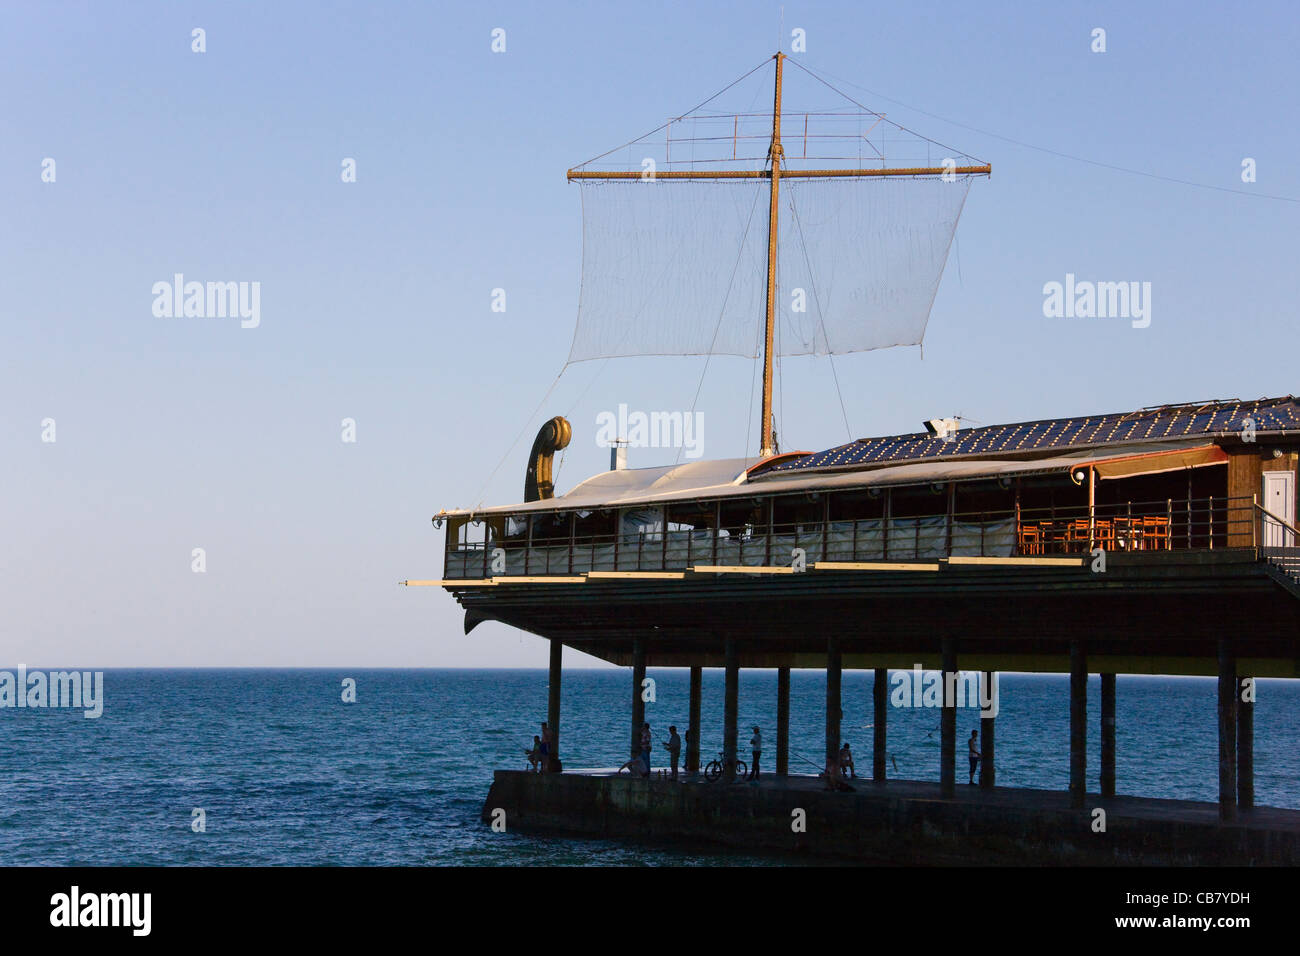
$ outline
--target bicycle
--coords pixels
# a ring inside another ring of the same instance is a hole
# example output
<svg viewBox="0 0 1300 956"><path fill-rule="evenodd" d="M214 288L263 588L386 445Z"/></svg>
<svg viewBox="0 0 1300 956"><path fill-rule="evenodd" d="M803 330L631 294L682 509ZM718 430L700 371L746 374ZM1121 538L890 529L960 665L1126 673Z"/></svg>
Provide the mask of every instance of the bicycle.
<svg viewBox="0 0 1300 956"><path fill-rule="evenodd" d="M725 763L725 754L720 752L715 760L709 761L704 770L705 780L711 783L716 782L723 774ZM748 774L748 764L741 760L735 760L735 781L742 781Z"/></svg>

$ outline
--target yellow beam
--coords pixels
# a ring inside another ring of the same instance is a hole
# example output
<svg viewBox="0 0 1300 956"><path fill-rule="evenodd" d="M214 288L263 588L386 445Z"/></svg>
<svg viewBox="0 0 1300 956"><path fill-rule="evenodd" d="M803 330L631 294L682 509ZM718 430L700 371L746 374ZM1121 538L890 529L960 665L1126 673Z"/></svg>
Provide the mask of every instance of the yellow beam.
<svg viewBox="0 0 1300 956"><path fill-rule="evenodd" d="M815 562L809 566L816 570L826 570L841 571L854 570L877 571L907 571L936 572L941 568L938 562L891 562L883 561L881 562Z"/></svg>
<svg viewBox="0 0 1300 956"><path fill-rule="evenodd" d="M1087 562L1083 557L1063 558L1039 557L996 557L954 556L947 559L950 565L996 566L1005 567L1024 567L1031 566L1054 567L1068 567L1079 568Z"/></svg>
<svg viewBox="0 0 1300 956"><path fill-rule="evenodd" d="M404 586L430 586L453 587L481 587L494 585L496 582L491 579L442 579L438 580L409 580L397 582Z"/></svg>
<svg viewBox="0 0 1300 956"><path fill-rule="evenodd" d="M724 574L728 573L749 574L785 574L794 573L792 567L764 566L693 566L690 571L698 573Z"/></svg>
<svg viewBox="0 0 1300 956"><path fill-rule="evenodd" d="M497 586L520 584L566 584L583 583L587 580L585 576L512 576L493 579Z"/></svg>
<svg viewBox="0 0 1300 956"><path fill-rule="evenodd" d="M685 572L648 572L626 571L593 571L587 573L588 580L599 579L647 579L651 580L664 579L681 579L685 578Z"/></svg>

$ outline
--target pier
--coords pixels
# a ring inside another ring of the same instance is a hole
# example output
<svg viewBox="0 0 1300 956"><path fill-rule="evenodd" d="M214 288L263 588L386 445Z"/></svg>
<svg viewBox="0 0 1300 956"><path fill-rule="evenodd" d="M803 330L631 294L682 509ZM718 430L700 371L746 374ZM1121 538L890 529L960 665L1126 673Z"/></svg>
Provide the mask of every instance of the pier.
<svg viewBox="0 0 1300 956"><path fill-rule="evenodd" d="M504 809L508 828L522 831L571 833L591 837L699 843L752 852L795 853L837 861L883 865L1293 865L1300 857L1300 811L1258 808L1229 825L1222 824L1215 803L1086 794L1087 814L1078 813L1068 792L963 785L946 797L942 784L903 780L851 780L854 792L830 792L818 777L795 775L728 784L684 776L678 783L658 776L645 779L605 770L543 774L498 770L483 807L485 824L495 809ZM1097 810L1104 811L1105 830L1097 829ZM802 810L801 828L793 825Z"/></svg>

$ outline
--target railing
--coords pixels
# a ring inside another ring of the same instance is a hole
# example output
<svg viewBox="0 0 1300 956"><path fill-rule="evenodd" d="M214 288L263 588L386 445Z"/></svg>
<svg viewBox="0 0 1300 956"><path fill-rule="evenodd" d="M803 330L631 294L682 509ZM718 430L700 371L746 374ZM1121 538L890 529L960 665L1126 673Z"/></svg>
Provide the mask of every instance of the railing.
<svg viewBox="0 0 1300 956"><path fill-rule="evenodd" d="M1256 545L1259 535L1256 511L1262 511L1253 499L1212 497L1061 507L921 515L888 515L724 529L671 527L665 532L657 525L628 528L617 534L538 537L530 533L474 543L461 543L447 551L445 578L572 575L596 571L681 571L696 566L789 567L798 559L809 562L923 561L956 556L998 557L1084 554L1098 548L1109 551L1194 550Z"/></svg>
<svg viewBox="0 0 1300 956"><path fill-rule="evenodd" d="M1254 506L1260 525L1259 541L1262 555L1295 582L1300 584L1300 547L1296 546L1300 539L1300 533L1295 526L1264 508L1256 502Z"/></svg>

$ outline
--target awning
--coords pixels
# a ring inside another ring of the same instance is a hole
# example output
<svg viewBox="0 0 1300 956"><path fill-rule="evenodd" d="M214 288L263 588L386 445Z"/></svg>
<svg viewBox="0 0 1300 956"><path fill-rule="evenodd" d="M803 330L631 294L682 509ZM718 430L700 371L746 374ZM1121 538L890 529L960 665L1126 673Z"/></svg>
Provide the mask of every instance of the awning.
<svg viewBox="0 0 1300 956"><path fill-rule="evenodd" d="M1094 466L1098 478L1107 479L1133 477L1228 463L1229 457L1223 449L1213 444L1204 444L1190 449L1174 449L1109 459Z"/></svg>

